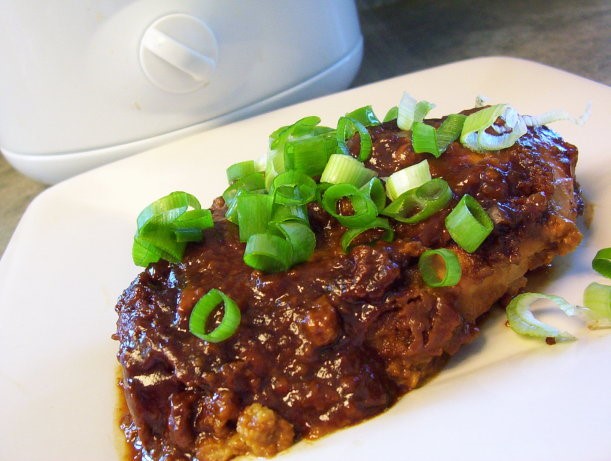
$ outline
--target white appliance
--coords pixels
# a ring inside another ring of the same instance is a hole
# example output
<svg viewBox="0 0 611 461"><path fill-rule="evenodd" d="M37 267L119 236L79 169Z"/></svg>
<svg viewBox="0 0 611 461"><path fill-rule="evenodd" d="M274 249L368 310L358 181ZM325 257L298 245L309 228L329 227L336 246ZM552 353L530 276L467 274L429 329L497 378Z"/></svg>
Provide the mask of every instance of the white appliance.
<svg viewBox="0 0 611 461"><path fill-rule="evenodd" d="M19 171L41 182L53 183L101 164L139 152L182 136L289 104L347 88L361 64L363 44L354 0L0 0L0 55L3 61L0 76L0 148L8 161Z"/></svg>

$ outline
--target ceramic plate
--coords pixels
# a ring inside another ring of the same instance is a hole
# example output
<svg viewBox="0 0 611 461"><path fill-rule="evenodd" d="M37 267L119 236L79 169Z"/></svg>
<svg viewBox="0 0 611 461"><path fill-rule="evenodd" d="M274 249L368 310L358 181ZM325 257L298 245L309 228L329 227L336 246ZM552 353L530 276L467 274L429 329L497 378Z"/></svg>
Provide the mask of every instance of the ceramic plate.
<svg viewBox="0 0 611 461"><path fill-rule="evenodd" d="M0 460L119 460L120 436L117 432L116 343L110 338L115 330L114 302L139 270L132 265L130 251L137 213L149 202L176 189L190 191L207 204L225 188L225 167L236 161L260 157L266 150L267 134L306 115L320 115L324 124L332 124L345 112L370 103L380 115L398 102L403 91L438 104L431 115L441 115L470 107L477 95L486 95L492 103L509 101L523 113L535 114L559 107L579 116L590 101L593 113L585 127L559 121L552 126L581 150L577 176L594 211L593 223L585 231L585 240L575 253L558 259L553 269L537 275L534 288L580 303L584 287L592 281L605 282L590 269L590 262L597 249L611 245L611 153L606 142L611 118L611 90L607 87L536 63L500 57L464 61L395 78L290 107L187 138L92 171L59 184L41 193L25 213L0 263ZM512 460L519 459L608 460L611 452L611 396L611 331L591 331L575 319L544 317L578 336L578 341L552 346L519 337L506 328L499 312L487 322L479 339L460 353L432 382L404 397L397 405L379 417L311 443L301 443L277 457L283 460L342 459Z"/></svg>

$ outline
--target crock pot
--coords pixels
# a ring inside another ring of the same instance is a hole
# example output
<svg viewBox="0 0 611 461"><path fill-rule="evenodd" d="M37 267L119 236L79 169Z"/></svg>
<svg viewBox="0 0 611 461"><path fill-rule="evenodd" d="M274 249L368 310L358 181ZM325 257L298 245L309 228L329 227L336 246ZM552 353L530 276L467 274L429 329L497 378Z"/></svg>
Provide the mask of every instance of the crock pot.
<svg viewBox="0 0 611 461"><path fill-rule="evenodd" d="M354 0L257 0L45 0L3 0L0 21L0 55L4 64L0 76L0 148L8 161L19 171L41 182L53 183L101 164L139 152L182 136L289 104L340 90L349 85L361 64L363 44Z"/></svg>

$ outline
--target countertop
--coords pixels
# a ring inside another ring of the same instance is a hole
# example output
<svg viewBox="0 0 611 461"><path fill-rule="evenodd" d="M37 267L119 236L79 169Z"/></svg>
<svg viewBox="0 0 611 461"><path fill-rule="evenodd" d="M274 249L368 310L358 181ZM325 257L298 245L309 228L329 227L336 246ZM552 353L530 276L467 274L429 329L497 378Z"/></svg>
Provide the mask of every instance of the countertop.
<svg viewBox="0 0 611 461"><path fill-rule="evenodd" d="M444 0L432 2L428 0L395 1L389 0L357 0L365 43L362 66L353 83L353 87L451 62L482 56L511 56L537 61L605 84L611 85L611 2L604 0L597 1L545 0L490 1ZM47 187L18 173L0 156L0 255L2 255L18 222L30 202Z"/></svg>

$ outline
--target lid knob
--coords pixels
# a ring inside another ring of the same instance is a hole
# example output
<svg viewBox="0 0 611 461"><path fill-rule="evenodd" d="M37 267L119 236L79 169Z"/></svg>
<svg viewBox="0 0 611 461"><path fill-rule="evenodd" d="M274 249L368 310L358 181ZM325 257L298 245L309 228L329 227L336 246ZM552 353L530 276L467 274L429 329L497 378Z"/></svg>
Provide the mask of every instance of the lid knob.
<svg viewBox="0 0 611 461"><path fill-rule="evenodd" d="M208 26L198 18L185 14L173 14L158 19L146 30L141 40L140 49L140 63L144 73L153 84L164 91L175 93L185 93L194 91L206 85L210 80L215 70L218 56L218 46L215 36Z"/></svg>

